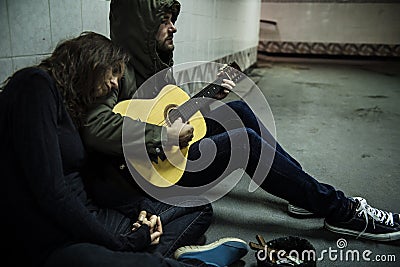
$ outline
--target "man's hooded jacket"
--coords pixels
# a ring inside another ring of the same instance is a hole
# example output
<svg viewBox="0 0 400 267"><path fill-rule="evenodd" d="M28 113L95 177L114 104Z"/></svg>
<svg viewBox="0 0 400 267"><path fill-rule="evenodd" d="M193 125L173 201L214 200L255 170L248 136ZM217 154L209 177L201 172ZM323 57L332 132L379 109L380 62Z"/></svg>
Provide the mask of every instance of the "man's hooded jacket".
<svg viewBox="0 0 400 267"><path fill-rule="evenodd" d="M173 65L172 52L160 55L157 51L157 43L155 37L164 15L165 10L172 10L172 21L176 20L180 11L180 3L174 0L112 0L110 7L110 28L112 41L127 51L130 56L130 60L118 90L113 90L108 96L99 98L89 110L87 114L86 122L81 132L85 144L89 151L99 152L111 156L122 156L122 132L124 117L111 111L120 100L131 99L141 84L159 71L167 69ZM137 121L131 121L129 125L130 137L130 149L140 148L144 141L150 158L157 158L161 147L162 135L162 127ZM156 88L153 92L144 92L149 95L143 97L155 96L160 88ZM167 74L165 83L170 83L173 79ZM142 89L136 97L141 98ZM143 133L145 128L145 136Z"/></svg>

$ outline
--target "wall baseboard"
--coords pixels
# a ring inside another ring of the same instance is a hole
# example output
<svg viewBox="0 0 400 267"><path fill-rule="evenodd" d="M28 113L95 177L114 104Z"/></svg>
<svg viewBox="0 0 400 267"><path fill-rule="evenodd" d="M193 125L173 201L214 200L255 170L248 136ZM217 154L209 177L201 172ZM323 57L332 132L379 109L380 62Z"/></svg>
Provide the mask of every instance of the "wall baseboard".
<svg viewBox="0 0 400 267"><path fill-rule="evenodd" d="M244 71L257 62L257 57L258 47L256 46L257 47L253 47L240 51L234 53L215 60L215 62L222 63L226 63L226 64L230 63L234 61L241 67L242 71Z"/></svg>
<svg viewBox="0 0 400 267"><path fill-rule="evenodd" d="M296 42L274 41L260 41L258 47L259 52L270 54L288 54L309 55L332 56L336 56L377 57L400 57L400 44L393 45L387 44L365 44L343 43L332 43L310 42Z"/></svg>

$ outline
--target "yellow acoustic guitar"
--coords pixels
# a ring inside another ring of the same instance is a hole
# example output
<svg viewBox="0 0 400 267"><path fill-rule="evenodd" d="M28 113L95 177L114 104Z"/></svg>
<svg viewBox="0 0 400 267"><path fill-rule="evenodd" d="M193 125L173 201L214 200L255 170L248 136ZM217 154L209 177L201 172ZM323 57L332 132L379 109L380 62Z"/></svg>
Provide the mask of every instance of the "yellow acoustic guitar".
<svg viewBox="0 0 400 267"><path fill-rule="evenodd" d="M150 99L132 99L119 102L113 109L114 112L140 121L161 126L171 125L174 121L180 117L194 127L194 136L188 146L182 149L178 146L172 146L164 150L167 159L162 160L158 157L158 163L152 162L148 157L145 161L134 158L126 159L136 170L141 176L154 185L160 187L167 187L177 183L181 179L186 167L188 151L191 145L204 137L206 133L206 126L204 118L199 110L205 105L210 102L209 99L214 97L221 89L220 85L223 79L228 78L236 82L242 79L244 75L240 70L236 63L231 63L221 70L218 79L204 88L197 94L191 98L184 90L175 85L168 85L162 88L157 97Z"/></svg>

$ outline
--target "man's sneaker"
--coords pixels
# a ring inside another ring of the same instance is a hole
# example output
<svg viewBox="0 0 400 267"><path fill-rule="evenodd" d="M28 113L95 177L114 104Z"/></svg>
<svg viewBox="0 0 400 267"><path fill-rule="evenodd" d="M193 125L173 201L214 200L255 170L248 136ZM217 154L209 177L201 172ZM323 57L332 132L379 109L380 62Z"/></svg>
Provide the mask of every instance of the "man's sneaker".
<svg viewBox="0 0 400 267"><path fill-rule="evenodd" d="M357 202L354 217L350 220L346 222L330 222L325 219L325 227L330 231L342 234L346 234L377 241L391 241L400 239L400 221L399 214L385 211L371 207L366 200L360 197L354 197L353 199Z"/></svg>
<svg viewBox="0 0 400 267"><path fill-rule="evenodd" d="M311 217L315 216L315 214L307 210L291 204L289 202L288 207L288 211L289 215L290 215L294 217Z"/></svg>
<svg viewBox="0 0 400 267"><path fill-rule="evenodd" d="M178 260L194 259L199 260L210 266L220 267L227 266L240 259L248 253L249 248L246 242L240 239L236 238L224 238L210 244L202 246L188 246L182 247L177 249L174 254L174 258Z"/></svg>

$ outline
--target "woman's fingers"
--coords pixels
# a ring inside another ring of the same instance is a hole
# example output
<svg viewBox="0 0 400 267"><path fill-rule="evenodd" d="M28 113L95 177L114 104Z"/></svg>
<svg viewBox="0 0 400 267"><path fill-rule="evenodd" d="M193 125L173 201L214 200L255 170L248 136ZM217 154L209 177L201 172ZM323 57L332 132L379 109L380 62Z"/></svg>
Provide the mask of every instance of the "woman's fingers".
<svg viewBox="0 0 400 267"><path fill-rule="evenodd" d="M162 234L163 232L162 223L160 218L158 215L157 220L157 229L156 230Z"/></svg>
<svg viewBox="0 0 400 267"><path fill-rule="evenodd" d="M154 245L158 244L161 236L163 233L161 220L159 216L156 219L156 227L153 233L151 233L151 244Z"/></svg>
<svg viewBox="0 0 400 267"><path fill-rule="evenodd" d="M157 225L157 218L159 218L155 215L153 215L149 218L150 226L151 230L154 230L156 225Z"/></svg>
<svg viewBox="0 0 400 267"><path fill-rule="evenodd" d="M137 222L135 222L132 226L132 231L136 231L137 229L141 227L141 224Z"/></svg>
<svg viewBox="0 0 400 267"><path fill-rule="evenodd" d="M142 222L147 216L147 212L145 210L141 210L143 211L140 211L138 218L138 222Z"/></svg>
<svg viewBox="0 0 400 267"><path fill-rule="evenodd" d="M159 232L155 232L150 235L151 239L151 244L154 245L159 244L160 238L162 234Z"/></svg>
<svg viewBox="0 0 400 267"><path fill-rule="evenodd" d="M136 231L138 229L144 224L149 226L151 242L152 245L156 245L159 244L160 238L163 233L161 220L159 216L153 215L148 214L146 211L141 211L139 215L138 220L137 222L133 223L132 227L132 231ZM150 217L147 218L146 215Z"/></svg>

